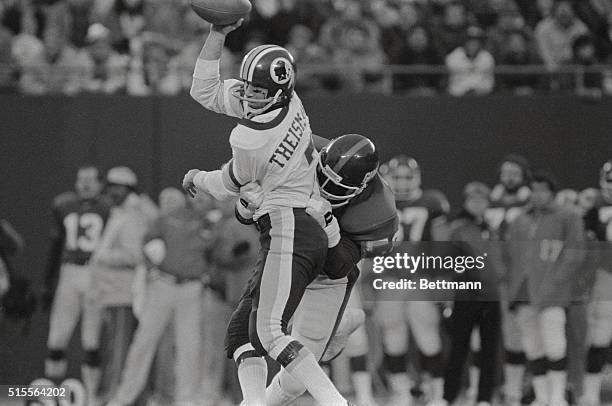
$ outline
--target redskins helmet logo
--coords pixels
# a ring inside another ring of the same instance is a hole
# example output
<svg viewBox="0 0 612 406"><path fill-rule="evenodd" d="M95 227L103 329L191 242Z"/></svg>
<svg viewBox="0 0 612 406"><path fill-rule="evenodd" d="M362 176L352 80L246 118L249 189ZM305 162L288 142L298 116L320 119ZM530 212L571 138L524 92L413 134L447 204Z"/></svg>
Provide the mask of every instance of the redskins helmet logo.
<svg viewBox="0 0 612 406"><path fill-rule="evenodd" d="M280 85L283 85L293 80L294 73L292 64L289 60L283 57L275 58L270 66L270 75L274 82Z"/></svg>

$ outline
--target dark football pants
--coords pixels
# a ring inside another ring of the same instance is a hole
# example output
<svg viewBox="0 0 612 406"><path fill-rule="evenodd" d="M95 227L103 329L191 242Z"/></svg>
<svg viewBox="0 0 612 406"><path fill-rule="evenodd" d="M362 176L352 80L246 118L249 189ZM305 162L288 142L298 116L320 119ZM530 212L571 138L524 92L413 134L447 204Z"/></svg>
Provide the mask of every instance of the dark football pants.
<svg viewBox="0 0 612 406"><path fill-rule="evenodd" d="M284 351L294 339L287 332L287 326L303 296L305 289L322 271L327 251L327 238L325 233L317 222L302 209L278 209L260 218L257 223L260 233L260 252L254 273L236 309L232 315L226 334L225 345L228 357L232 358L236 350L250 342L260 355L269 355L283 365L290 361L282 358L286 355Z"/></svg>
<svg viewBox="0 0 612 406"><path fill-rule="evenodd" d="M500 366L500 361L498 355L499 341L501 334L501 310L498 302L456 301L453 310L450 322L449 333L452 341L448 365L444 379L444 398L450 403L455 400L461 388L463 372L466 360L470 350L470 340L473 328L478 325L481 339L480 366L480 375L478 387L478 402L490 402L496 381L497 372Z"/></svg>

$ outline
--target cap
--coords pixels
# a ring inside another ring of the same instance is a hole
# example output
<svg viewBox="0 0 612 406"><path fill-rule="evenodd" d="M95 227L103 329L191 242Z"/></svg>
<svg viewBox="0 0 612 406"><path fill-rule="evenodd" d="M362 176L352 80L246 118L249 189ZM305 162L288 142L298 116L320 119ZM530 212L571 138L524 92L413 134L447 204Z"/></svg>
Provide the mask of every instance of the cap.
<svg viewBox="0 0 612 406"><path fill-rule="evenodd" d="M106 179L107 183L112 184L121 185L131 187L136 187L138 183L136 174L130 168L123 166L118 166L110 169L107 174Z"/></svg>

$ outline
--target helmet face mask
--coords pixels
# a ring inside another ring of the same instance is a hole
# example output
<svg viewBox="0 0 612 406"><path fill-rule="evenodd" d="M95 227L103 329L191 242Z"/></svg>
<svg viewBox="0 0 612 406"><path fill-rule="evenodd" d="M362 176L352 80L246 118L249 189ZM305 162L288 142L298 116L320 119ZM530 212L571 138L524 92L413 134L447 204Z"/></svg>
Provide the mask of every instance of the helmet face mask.
<svg viewBox="0 0 612 406"><path fill-rule="evenodd" d="M323 165L319 158L319 164L317 170L317 174L321 196L328 200L333 208L340 207L349 203L350 200L361 193L366 187L369 181L376 175L377 169L376 169L366 174L361 184L357 186L348 185L342 182L342 177L336 173L327 165Z"/></svg>

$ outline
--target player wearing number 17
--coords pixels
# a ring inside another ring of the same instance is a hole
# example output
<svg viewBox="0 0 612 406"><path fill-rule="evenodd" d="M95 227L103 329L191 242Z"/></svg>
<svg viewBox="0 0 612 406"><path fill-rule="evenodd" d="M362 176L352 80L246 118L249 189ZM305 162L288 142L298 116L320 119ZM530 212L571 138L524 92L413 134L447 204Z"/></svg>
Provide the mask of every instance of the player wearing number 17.
<svg viewBox="0 0 612 406"><path fill-rule="evenodd" d="M229 339L244 342L238 347L231 346L231 357L236 361L245 406L261 406L265 405L266 363L262 356L267 354L281 364L291 376L303 385L320 405L344 406L348 404L319 366L312 352L287 332L287 326L307 287L323 270L328 248L337 245L340 239L338 223L332 218L324 231L316 220L306 212L311 196L319 191L316 179L317 154L314 148L309 120L302 104L294 90L296 69L293 57L286 49L275 45L265 45L254 48L244 57L240 70L240 80L220 81L219 62L226 34L241 25L240 21L230 26L213 26L196 63L191 92L192 97L207 109L240 119L229 138L233 157L221 170L207 171L191 170L184 177L183 186L191 195L203 190L222 201L238 195L241 187L250 183L259 183L264 194L253 216L260 233L261 249L252 284L245 294L253 297L249 320L236 320L234 315L228 331Z"/></svg>
<svg viewBox="0 0 612 406"><path fill-rule="evenodd" d="M566 321L566 308L569 304L576 274L582 263L585 255L583 222L579 214L554 204L554 197L558 187L552 177L545 173L535 173L531 181L531 198L527 211L520 215L509 225L507 246L509 299L516 314L525 354L530 367L537 404L561 406L567 404L565 400L567 358Z"/></svg>
<svg viewBox="0 0 612 406"><path fill-rule="evenodd" d="M102 188L101 175L98 169L92 165L79 168L75 185L75 192L64 193L56 197L53 203L53 221L51 233L51 247L45 280L46 289L43 300L50 306L52 298L48 344L48 354L45 364L45 377L60 382L66 376L67 364L65 352L80 317L82 345L85 351L85 361L82 368L83 381L88 388L96 388L99 363L99 331L100 313L96 306L86 299L90 286L92 271L88 264L91 256L98 244L110 210L110 204L100 196Z"/></svg>

